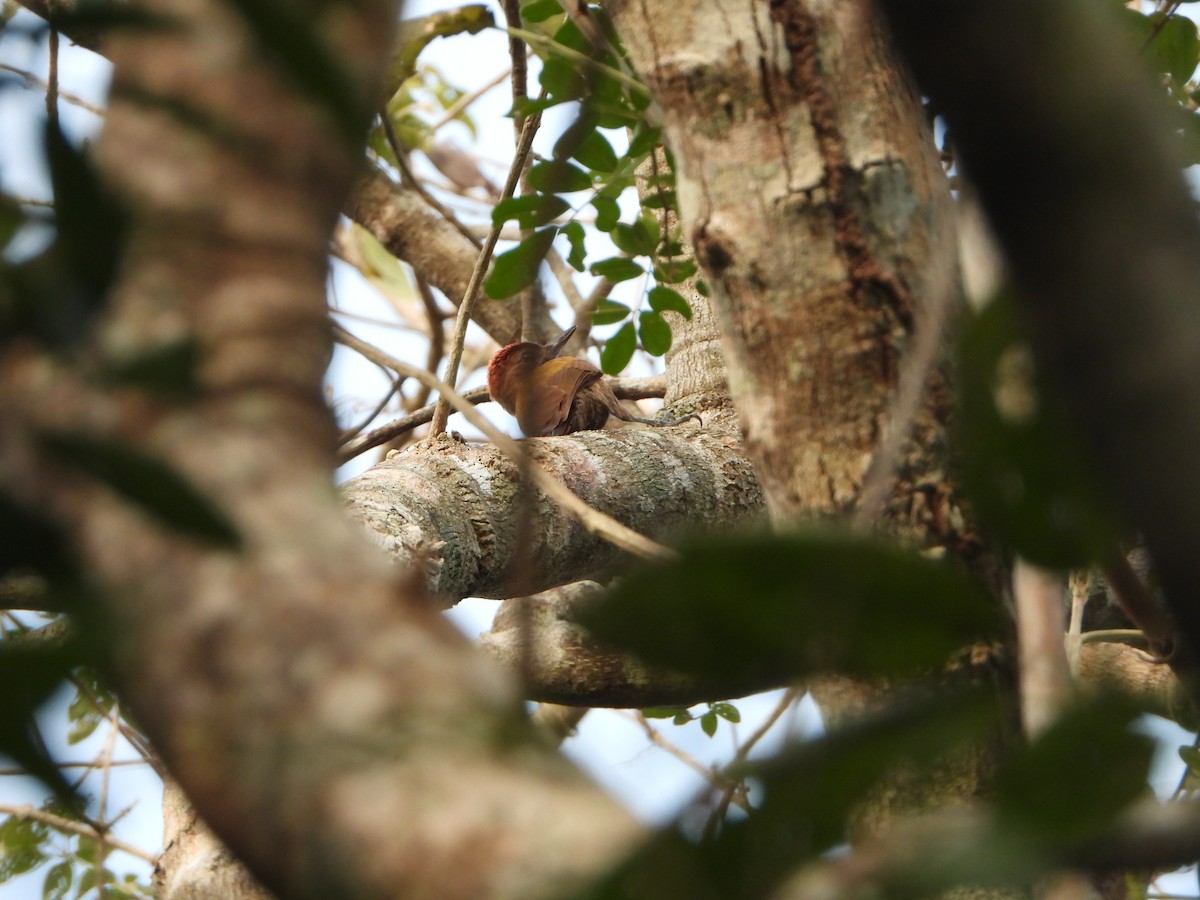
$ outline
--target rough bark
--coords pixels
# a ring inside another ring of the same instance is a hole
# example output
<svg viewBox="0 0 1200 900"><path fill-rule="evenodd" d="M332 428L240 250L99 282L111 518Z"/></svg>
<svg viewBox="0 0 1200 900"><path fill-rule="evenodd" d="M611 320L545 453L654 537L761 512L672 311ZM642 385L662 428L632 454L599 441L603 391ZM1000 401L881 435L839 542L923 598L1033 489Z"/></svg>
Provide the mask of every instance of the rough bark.
<svg viewBox="0 0 1200 900"><path fill-rule="evenodd" d="M348 521L329 482L334 430L319 389L329 349L324 292L326 242L358 160L321 105L303 98L228 4L163 1L152 8L176 22L170 30L113 35L107 46L117 67L108 122L98 148L105 171L136 217L133 235L102 335L87 357L121 358L189 336L201 345L200 398L177 402L134 391L110 391L23 343L7 344L0 371L0 471L11 494L56 518L70 534L104 595L122 695L205 820L270 889L294 897L535 897L558 893L606 866L641 832L626 814L543 745L524 722L514 683L475 653ZM135 443L182 472L229 513L245 541L240 552L221 551L169 531L93 481L53 465L37 452L36 432L47 425ZM364 97L386 51L393 9L385 3L310 5L303 10Z"/></svg>
<svg viewBox="0 0 1200 900"><path fill-rule="evenodd" d="M429 591L451 604L466 596L501 598L609 573L624 556L614 546L584 529L575 518L539 493L524 500L518 465L492 446L469 446L444 437L407 448L345 485L351 513L363 522L378 543L399 560L423 567ZM671 429L627 428L523 441L533 463L550 469L587 503L649 537L665 541L697 528L734 528L754 522L761 513L761 498L751 468L732 441L688 423ZM520 513L524 502L533 504L527 517Z"/></svg>
<svg viewBox="0 0 1200 900"><path fill-rule="evenodd" d="M903 351L924 310L938 305L953 285L954 254L949 197L914 89L894 65L866 3L705 3L684 18L668 0L614 3L613 16L636 66L662 108L668 142L673 150L683 225L714 294L733 394L751 456L777 520L842 514L852 507L885 423ZM944 473L937 453L946 398L934 395L921 417L913 443L922 451L909 461L893 505L894 517L911 530L936 529L945 518Z"/></svg>
<svg viewBox="0 0 1200 900"><path fill-rule="evenodd" d="M393 182L373 167L360 180L345 207L346 214L369 232L396 257L410 264L431 285L444 293L451 302L458 304L464 296L479 250L425 202L416 191ZM521 338L520 299L514 298L504 302L488 301L475 303L471 318L501 346ZM527 304L539 311L542 318L531 326L530 334L540 338L549 336L555 330L543 304Z"/></svg>

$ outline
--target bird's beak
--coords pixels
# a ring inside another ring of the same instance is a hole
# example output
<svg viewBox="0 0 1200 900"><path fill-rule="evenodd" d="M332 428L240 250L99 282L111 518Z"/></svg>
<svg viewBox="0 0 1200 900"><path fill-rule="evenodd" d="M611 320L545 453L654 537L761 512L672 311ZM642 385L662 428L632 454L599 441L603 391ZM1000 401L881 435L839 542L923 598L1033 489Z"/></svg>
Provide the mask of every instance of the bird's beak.
<svg viewBox="0 0 1200 900"><path fill-rule="evenodd" d="M551 359L557 357L560 352L576 330L576 326L573 325L568 328L546 348L546 359Z"/></svg>

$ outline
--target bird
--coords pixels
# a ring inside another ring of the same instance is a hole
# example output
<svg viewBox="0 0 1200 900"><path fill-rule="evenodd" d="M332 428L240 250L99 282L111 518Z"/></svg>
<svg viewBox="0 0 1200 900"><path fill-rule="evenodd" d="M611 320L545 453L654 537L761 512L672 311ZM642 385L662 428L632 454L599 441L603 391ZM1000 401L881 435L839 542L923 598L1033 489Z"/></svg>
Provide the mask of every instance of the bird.
<svg viewBox="0 0 1200 900"><path fill-rule="evenodd" d="M621 420L659 427L678 425L690 419L701 421L694 413L677 419L657 420L638 418L626 412L596 366L584 359L558 355L576 329L572 325L549 345L526 341L511 343L501 348L492 356L487 369L487 381L490 397L516 418L521 431L528 437L555 436L602 428L611 415Z"/></svg>

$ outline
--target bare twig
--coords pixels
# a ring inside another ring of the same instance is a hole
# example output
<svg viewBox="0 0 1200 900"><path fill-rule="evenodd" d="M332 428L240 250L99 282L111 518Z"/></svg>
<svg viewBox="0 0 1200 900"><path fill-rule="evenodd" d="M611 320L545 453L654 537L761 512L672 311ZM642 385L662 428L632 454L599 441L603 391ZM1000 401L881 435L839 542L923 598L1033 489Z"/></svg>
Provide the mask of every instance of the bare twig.
<svg viewBox="0 0 1200 900"><path fill-rule="evenodd" d="M59 120L58 113L58 97L59 93L58 76L59 33L52 20L50 25L48 46L49 54L47 89L45 97L45 102L48 121L57 128Z"/></svg>
<svg viewBox="0 0 1200 900"><path fill-rule="evenodd" d="M389 378L390 386L388 390L366 416L362 418L359 424L343 430L339 435L339 441L343 446L357 436L379 415L390 400L397 394L404 379L393 377Z"/></svg>
<svg viewBox="0 0 1200 900"><path fill-rule="evenodd" d="M499 236L500 226L493 225L477 259L459 308L443 380L445 384L453 388L456 382L467 326L470 321L470 315L489 265ZM512 197L530 151L535 134L540 123L540 115L534 114L525 119L515 156L501 195L502 200ZM449 412L447 395L443 393L435 411L431 431L435 435L444 431Z"/></svg>
<svg viewBox="0 0 1200 900"><path fill-rule="evenodd" d="M428 192L424 186L415 176L408 162L406 150L398 139L386 109L383 109L379 116L385 136L405 183L418 193L421 198L464 237L478 248L480 243L466 226L446 207Z"/></svg>
<svg viewBox="0 0 1200 900"><path fill-rule="evenodd" d="M518 111L519 104L528 98L527 73L527 50L525 42L513 34L509 34L509 51L512 62L511 76L513 108L513 122L516 133L515 137L519 141L525 116ZM507 25L511 28L521 28L520 4L519 0L503 0L502 5Z"/></svg>
<svg viewBox="0 0 1200 900"><path fill-rule="evenodd" d="M339 465L346 462L364 452L387 443L432 420L436 404L430 404L405 416L345 442L338 450L336 457ZM463 393L463 399L472 405L487 402L491 399L485 386Z"/></svg>
<svg viewBox="0 0 1200 900"><path fill-rule="evenodd" d="M430 334L429 346L426 361L426 371L435 372L443 360L445 352L445 332L442 322L443 317L431 288L426 279L419 274L415 277L426 315ZM421 390L415 395L409 409L424 407L430 394L429 387L422 385Z"/></svg>
<svg viewBox="0 0 1200 900"><path fill-rule="evenodd" d="M740 782L728 783L726 775L721 771L704 765L689 754L665 738L660 731L653 727L644 714L638 712L625 714L641 727L650 741L663 749L687 766L699 774L716 789L723 791L732 790L733 804L747 812L751 810L743 792L739 792Z"/></svg>
<svg viewBox="0 0 1200 900"><path fill-rule="evenodd" d="M440 118L430 125L430 129L436 132L455 119L469 106L483 95L497 86L509 76L511 70L506 70L486 82L482 86L459 98L456 102L446 109Z"/></svg>
<svg viewBox="0 0 1200 900"><path fill-rule="evenodd" d="M5 63L0 63L0 71L6 71L23 79L29 86L34 87L50 92L50 84L45 80L32 73ZM104 110L90 103L74 93L63 91L58 87L56 96L63 101L83 109L101 118L105 115ZM42 201L21 201L30 203L34 205L42 205Z"/></svg>
<svg viewBox="0 0 1200 900"><path fill-rule="evenodd" d="M0 814L7 814L19 820L26 820L39 822L60 831L96 840L100 839L100 831L92 826L35 808L31 805L18 805L0 804ZM134 845L109 835L106 839L110 847L153 864L157 862L157 854L150 853Z"/></svg>
<svg viewBox="0 0 1200 900"><path fill-rule="evenodd" d="M744 793L743 780L736 778L730 770L745 763L750 753L757 744L775 725L783 715L801 696L801 692L796 688L787 689L775 707L764 721L737 749L733 757L725 767L726 784L722 791L722 795L709 817L705 827L705 834L714 834L718 823L723 820L731 804Z"/></svg>

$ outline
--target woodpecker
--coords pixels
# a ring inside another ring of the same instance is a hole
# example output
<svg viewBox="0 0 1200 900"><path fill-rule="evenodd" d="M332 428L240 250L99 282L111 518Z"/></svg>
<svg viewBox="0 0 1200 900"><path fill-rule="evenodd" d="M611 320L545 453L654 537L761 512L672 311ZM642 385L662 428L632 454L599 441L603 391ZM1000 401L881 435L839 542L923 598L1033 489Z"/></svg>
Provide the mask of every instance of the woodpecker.
<svg viewBox="0 0 1200 900"><path fill-rule="evenodd" d="M486 374L490 397L516 418L523 433L530 437L563 435L583 430L601 429L611 415L623 420L659 427L677 425L689 419L701 420L695 414L668 420L654 420L635 417L624 410L599 368L584 359L557 356L576 329L573 325L549 345L526 342L511 343L498 350L490 360Z"/></svg>

